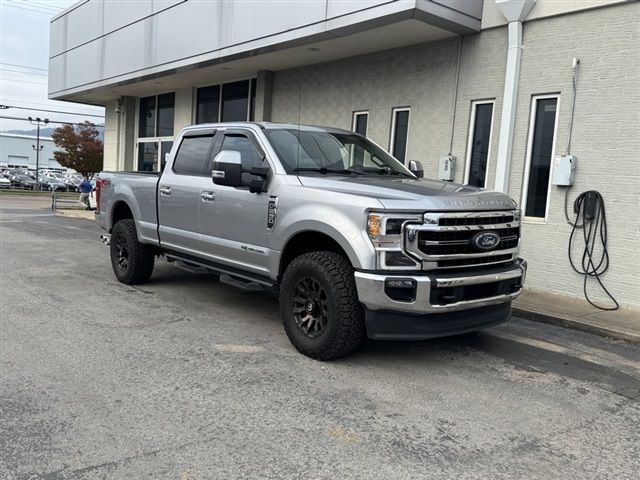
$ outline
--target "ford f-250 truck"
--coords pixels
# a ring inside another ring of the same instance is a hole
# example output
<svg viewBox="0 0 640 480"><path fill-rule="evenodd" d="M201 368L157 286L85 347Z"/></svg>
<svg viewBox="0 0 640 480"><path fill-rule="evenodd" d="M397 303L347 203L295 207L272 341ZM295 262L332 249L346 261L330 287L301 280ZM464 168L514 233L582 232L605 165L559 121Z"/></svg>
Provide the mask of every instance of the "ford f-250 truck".
<svg viewBox="0 0 640 480"><path fill-rule="evenodd" d="M518 257L520 237L520 213L514 201L504 194L452 183L424 179L420 161L404 165L367 138L341 129L268 123L222 123L186 127L178 135L162 172L103 172L99 174L97 221L108 233L112 268L119 282L136 285L150 280L156 257L162 256L184 268L211 271L223 282L249 290L262 289L278 293L285 332L295 347L303 354L325 361L351 353L366 336L375 339L423 339L474 331L509 320L512 300L519 295L525 278L526 263Z"/></svg>

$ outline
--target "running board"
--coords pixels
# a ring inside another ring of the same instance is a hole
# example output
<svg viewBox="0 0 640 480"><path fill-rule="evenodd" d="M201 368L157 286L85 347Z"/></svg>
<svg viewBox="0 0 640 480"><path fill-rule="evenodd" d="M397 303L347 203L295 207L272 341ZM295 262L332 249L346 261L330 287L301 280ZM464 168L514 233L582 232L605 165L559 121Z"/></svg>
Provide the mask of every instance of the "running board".
<svg viewBox="0 0 640 480"><path fill-rule="evenodd" d="M255 277L243 271L236 271L232 268L229 268L222 265L214 264L189 256L184 256L180 254L172 252L166 252L166 261L173 262L180 268L195 273L200 273L204 271L215 275L219 275L220 282L246 291L263 291L273 293L278 293L278 284L264 277Z"/></svg>
<svg viewBox="0 0 640 480"><path fill-rule="evenodd" d="M219 280L221 283L235 287L241 289L245 291L262 291L264 290L263 286L257 283L252 281L246 280L226 274L221 274Z"/></svg>

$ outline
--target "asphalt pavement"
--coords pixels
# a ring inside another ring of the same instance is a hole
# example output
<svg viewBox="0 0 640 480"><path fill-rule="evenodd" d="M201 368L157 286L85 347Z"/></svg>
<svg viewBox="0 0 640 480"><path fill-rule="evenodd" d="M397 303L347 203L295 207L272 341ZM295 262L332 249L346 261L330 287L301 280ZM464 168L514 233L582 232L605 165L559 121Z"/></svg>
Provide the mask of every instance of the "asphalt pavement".
<svg viewBox="0 0 640 480"><path fill-rule="evenodd" d="M479 333L421 342L367 342L354 356L328 363L316 362L297 353L283 333L275 297L240 291L213 281L211 276L190 274L160 260L150 282L137 288L119 284L111 272L107 248L99 242L100 231L93 221L52 216L46 200L0 196L0 479L408 479L431 478L482 479L635 479L640 469L640 352L638 346L563 328L519 319Z"/></svg>

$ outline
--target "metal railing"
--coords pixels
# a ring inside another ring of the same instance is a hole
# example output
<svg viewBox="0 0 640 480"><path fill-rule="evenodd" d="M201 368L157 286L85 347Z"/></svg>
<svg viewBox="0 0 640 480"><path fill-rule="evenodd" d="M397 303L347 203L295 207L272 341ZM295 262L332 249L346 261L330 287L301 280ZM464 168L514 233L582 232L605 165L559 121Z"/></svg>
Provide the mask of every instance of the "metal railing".
<svg viewBox="0 0 640 480"><path fill-rule="evenodd" d="M60 205L65 206L82 206L79 202L79 193L66 192L62 192L54 191L51 195L52 200L51 207L52 211L55 211Z"/></svg>

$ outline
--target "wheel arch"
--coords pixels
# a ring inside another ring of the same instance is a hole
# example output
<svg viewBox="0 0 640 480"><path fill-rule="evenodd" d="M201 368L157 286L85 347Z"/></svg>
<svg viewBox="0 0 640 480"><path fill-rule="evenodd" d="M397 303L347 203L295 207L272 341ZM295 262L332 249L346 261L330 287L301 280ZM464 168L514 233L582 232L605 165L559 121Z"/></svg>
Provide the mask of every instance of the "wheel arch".
<svg viewBox="0 0 640 480"><path fill-rule="evenodd" d="M298 232L288 239L280 256L278 268L278 279L281 279L284 272L293 259L305 253L317 251L329 251L337 253L348 259L353 266L354 260L335 238L325 233L315 230L306 230Z"/></svg>

